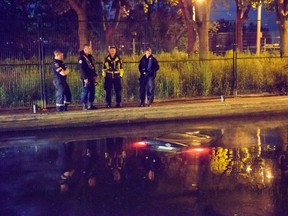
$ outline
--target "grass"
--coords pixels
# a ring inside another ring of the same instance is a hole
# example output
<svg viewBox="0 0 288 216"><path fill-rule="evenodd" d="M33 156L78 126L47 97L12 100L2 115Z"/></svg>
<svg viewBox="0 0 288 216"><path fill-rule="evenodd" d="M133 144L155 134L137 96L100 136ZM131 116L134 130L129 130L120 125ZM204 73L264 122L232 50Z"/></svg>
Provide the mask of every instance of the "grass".
<svg viewBox="0 0 288 216"><path fill-rule="evenodd" d="M224 56L215 56L211 54L210 58L205 61L199 62L197 55L193 55L189 56L185 53L176 50L170 53L159 53L154 55L159 61L160 69L157 74L155 96L158 99L164 99L184 97L207 96L226 95L230 94L233 77L233 53L229 52ZM260 56L256 56L250 53L245 53L237 56L237 74L237 90L239 94L252 93L270 92L268 93L279 92L286 93L287 89L287 78L286 59L281 58L274 54L264 53ZM41 99L41 78L38 65L35 59L23 62L19 60L10 59L0 63L0 107L21 106L29 106L36 102L37 104ZM125 73L122 81L123 87L122 93L123 101L127 101L131 102L139 100L139 81L138 62L142 56L126 56L122 56ZM69 56L70 61L66 64L71 70L68 80L72 93L72 98L74 103L80 103L81 85L79 80L80 74L77 68L77 56ZM48 104L55 104L55 91L52 81L52 74L50 70L51 57L44 58L45 92L45 97ZM102 59L103 61L105 54L99 54L95 56L97 62L98 82L96 89L96 102L104 102L105 96L105 92L103 88L103 79L101 76Z"/></svg>

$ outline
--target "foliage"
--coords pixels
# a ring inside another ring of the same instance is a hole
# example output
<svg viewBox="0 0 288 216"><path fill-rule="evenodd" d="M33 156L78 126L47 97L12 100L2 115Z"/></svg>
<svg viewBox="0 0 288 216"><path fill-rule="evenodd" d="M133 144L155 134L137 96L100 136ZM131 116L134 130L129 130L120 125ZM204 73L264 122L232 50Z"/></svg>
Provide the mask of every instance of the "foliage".
<svg viewBox="0 0 288 216"><path fill-rule="evenodd" d="M231 166L232 160L233 152L232 152L225 148L219 147L215 148L214 147L211 154L211 158L210 167L212 173L217 175L225 173L227 169ZM227 172L226 174L228 174Z"/></svg>
<svg viewBox="0 0 288 216"><path fill-rule="evenodd" d="M205 96L209 95L209 91L211 86L212 74L209 66L209 62L200 62L200 70L201 80L202 88L201 86L202 91L201 91L204 96Z"/></svg>
<svg viewBox="0 0 288 216"><path fill-rule="evenodd" d="M4 87L1 86L0 89L0 100L2 104L7 104L7 93L5 91Z"/></svg>

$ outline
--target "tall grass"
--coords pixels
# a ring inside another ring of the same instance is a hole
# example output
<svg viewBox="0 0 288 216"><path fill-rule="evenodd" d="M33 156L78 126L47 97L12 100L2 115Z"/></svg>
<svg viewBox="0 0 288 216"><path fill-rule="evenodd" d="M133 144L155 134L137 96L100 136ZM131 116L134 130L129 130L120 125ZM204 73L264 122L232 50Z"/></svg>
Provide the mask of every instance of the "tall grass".
<svg viewBox="0 0 288 216"><path fill-rule="evenodd" d="M154 55L159 62L160 68L157 74L156 80L155 99L161 99L202 96L229 95L233 76L233 63L232 52L228 52L225 56L215 56L211 55L209 59L199 62L196 55L189 56L185 53L176 50L170 53L159 53ZM259 93L263 92L278 93L286 93L287 89L287 69L285 67L287 60L271 54L265 53L260 56L256 56L249 53L245 53L237 56L237 89L239 94ZM36 60L32 58L31 62L27 61L23 62L19 60L4 62L0 62L0 107L15 106L29 106L41 99L39 66ZM122 80L123 88L122 92L123 102L134 102L139 100L139 81L138 62L142 56L135 55L131 56L124 55L122 57L125 73ZM74 103L80 103L81 84L79 79L80 75L77 65L78 56L69 56L69 61L67 65L71 70L68 80L72 93L72 98ZM47 104L52 106L55 102L55 90L52 81L51 65L52 56L44 58L45 88L45 93ZM95 56L97 62L98 82L96 89L96 103L103 103L105 99L105 92L103 88L103 79L101 75L102 61L106 55L102 53L96 53Z"/></svg>

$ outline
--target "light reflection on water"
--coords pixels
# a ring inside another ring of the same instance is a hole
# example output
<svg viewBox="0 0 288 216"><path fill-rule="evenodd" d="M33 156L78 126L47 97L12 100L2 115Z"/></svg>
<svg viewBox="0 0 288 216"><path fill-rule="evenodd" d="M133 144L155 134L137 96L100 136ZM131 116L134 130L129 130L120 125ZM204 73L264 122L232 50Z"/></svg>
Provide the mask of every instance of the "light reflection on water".
<svg viewBox="0 0 288 216"><path fill-rule="evenodd" d="M236 128L213 130L194 130L165 134L155 137L115 137L74 142L41 144L27 142L22 140L20 145L8 147L2 147L0 151L0 211L1 215L283 215L288 213L286 205L287 199L288 173L287 128Z"/></svg>

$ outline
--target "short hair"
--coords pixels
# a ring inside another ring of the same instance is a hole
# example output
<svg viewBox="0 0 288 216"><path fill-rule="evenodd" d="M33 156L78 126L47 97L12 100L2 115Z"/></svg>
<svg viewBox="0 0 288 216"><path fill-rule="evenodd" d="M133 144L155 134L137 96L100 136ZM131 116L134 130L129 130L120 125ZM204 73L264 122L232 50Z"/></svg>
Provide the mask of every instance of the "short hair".
<svg viewBox="0 0 288 216"><path fill-rule="evenodd" d="M111 45L110 44L109 49L116 49L116 46L115 45Z"/></svg>
<svg viewBox="0 0 288 216"><path fill-rule="evenodd" d="M153 50L149 47L147 47L145 51L153 52L151 51Z"/></svg>
<svg viewBox="0 0 288 216"><path fill-rule="evenodd" d="M63 54L63 53L60 49L56 49L55 51L54 49L54 56L61 54Z"/></svg>
<svg viewBox="0 0 288 216"><path fill-rule="evenodd" d="M90 44L84 44L83 46L84 50L86 47L90 47Z"/></svg>

